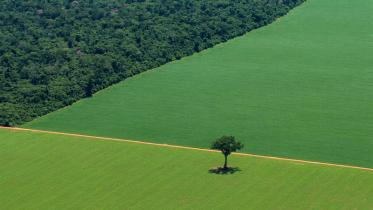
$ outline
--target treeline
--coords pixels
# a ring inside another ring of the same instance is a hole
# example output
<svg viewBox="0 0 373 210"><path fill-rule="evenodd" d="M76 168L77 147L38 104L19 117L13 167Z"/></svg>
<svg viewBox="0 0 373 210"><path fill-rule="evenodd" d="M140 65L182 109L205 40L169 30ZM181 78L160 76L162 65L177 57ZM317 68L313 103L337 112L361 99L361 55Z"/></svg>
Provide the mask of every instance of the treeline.
<svg viewBox="0 0 373 210"><path fill-rule="evenodd" d="M42 0L26 1L2 0L0 6L0 124L10 126L20 124L70 104L84 97L88 97L97 91L146 70L200 51L269 23L304 1L305 0L125 0Z"/></svg>

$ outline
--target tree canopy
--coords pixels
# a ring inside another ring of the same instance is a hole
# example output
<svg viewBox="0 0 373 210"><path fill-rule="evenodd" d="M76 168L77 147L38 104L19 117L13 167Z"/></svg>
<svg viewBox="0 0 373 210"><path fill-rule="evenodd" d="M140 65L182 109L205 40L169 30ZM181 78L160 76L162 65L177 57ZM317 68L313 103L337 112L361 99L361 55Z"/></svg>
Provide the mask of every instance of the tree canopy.
<svg viewBox="0 0 373 210"><path fill-rule="evenodd" d="M29 121L34 118L68 105L84 97L89 97L97 91L141 72L208 48L249 31L268 24L305 0L140 0L76 0L22 1L4 0L0 5L0 125L14 125Z"/></svg>

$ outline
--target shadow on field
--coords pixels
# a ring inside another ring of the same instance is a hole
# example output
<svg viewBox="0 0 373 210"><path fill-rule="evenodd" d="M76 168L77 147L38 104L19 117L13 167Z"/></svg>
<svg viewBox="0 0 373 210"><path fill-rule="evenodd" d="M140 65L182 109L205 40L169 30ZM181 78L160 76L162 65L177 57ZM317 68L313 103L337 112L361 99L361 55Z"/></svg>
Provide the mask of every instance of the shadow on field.
<svg viewBox="0 0 373 210"><path fill-rule="evenodd" d="M237 167L229 167L225 169L223 167L219 167L217 168L209 169L209 171L207 172L220 175L226 175L233 174L237 172L241 171L241 169Z"/></svg>

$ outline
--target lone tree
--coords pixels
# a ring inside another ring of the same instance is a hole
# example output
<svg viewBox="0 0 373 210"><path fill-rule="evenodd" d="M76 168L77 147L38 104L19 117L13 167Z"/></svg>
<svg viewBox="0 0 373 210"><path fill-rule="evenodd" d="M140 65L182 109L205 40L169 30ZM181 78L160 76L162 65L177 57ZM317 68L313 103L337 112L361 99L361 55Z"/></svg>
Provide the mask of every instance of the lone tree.
<svg viewBox="0 0 373 210"><path fill-rule="evenodd" d="M211 148L214 149L219 150L221 151L225 158L224 167L223 165L223 170L227 170L228 169L227 164L227 159L229 155L233 152L235 152L243 148L244 146L243 144L237 141L236 141L234 136L223 136L213 142Z"/></svg>

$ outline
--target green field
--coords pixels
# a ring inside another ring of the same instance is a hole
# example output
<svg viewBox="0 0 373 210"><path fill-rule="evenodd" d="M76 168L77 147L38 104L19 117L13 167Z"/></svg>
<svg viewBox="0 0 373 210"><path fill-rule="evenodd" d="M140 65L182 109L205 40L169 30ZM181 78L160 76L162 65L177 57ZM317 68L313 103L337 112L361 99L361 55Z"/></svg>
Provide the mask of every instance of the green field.
<svg viewBox="0 0 373 210"><path fill-rule="evenodd" d="M373 209L373 179L372 172L359 170L308 164L298 164L286 161L279 161L246 157L231 156L230 162L233 166L237 166L242 170L231 175L220 175L208 173L209 169L222 163L222 154L127 143L92 140L54 135L15 131L0 130L0 209L229 209Z"/></svg>
<svg viewBox="0 0 373 210"><path fill-rule="evenodd" d="M124 138L198 147L208 147L212 140L224 134L233 135L246 144L245 152L363 166L373 168L373 82L373 24L373 0L308 0L308 1L271 25L254 31L213 48L134 77L98 93L92 98L83 100L71 106L40 118L23 126L29 128Z"/></svg>

